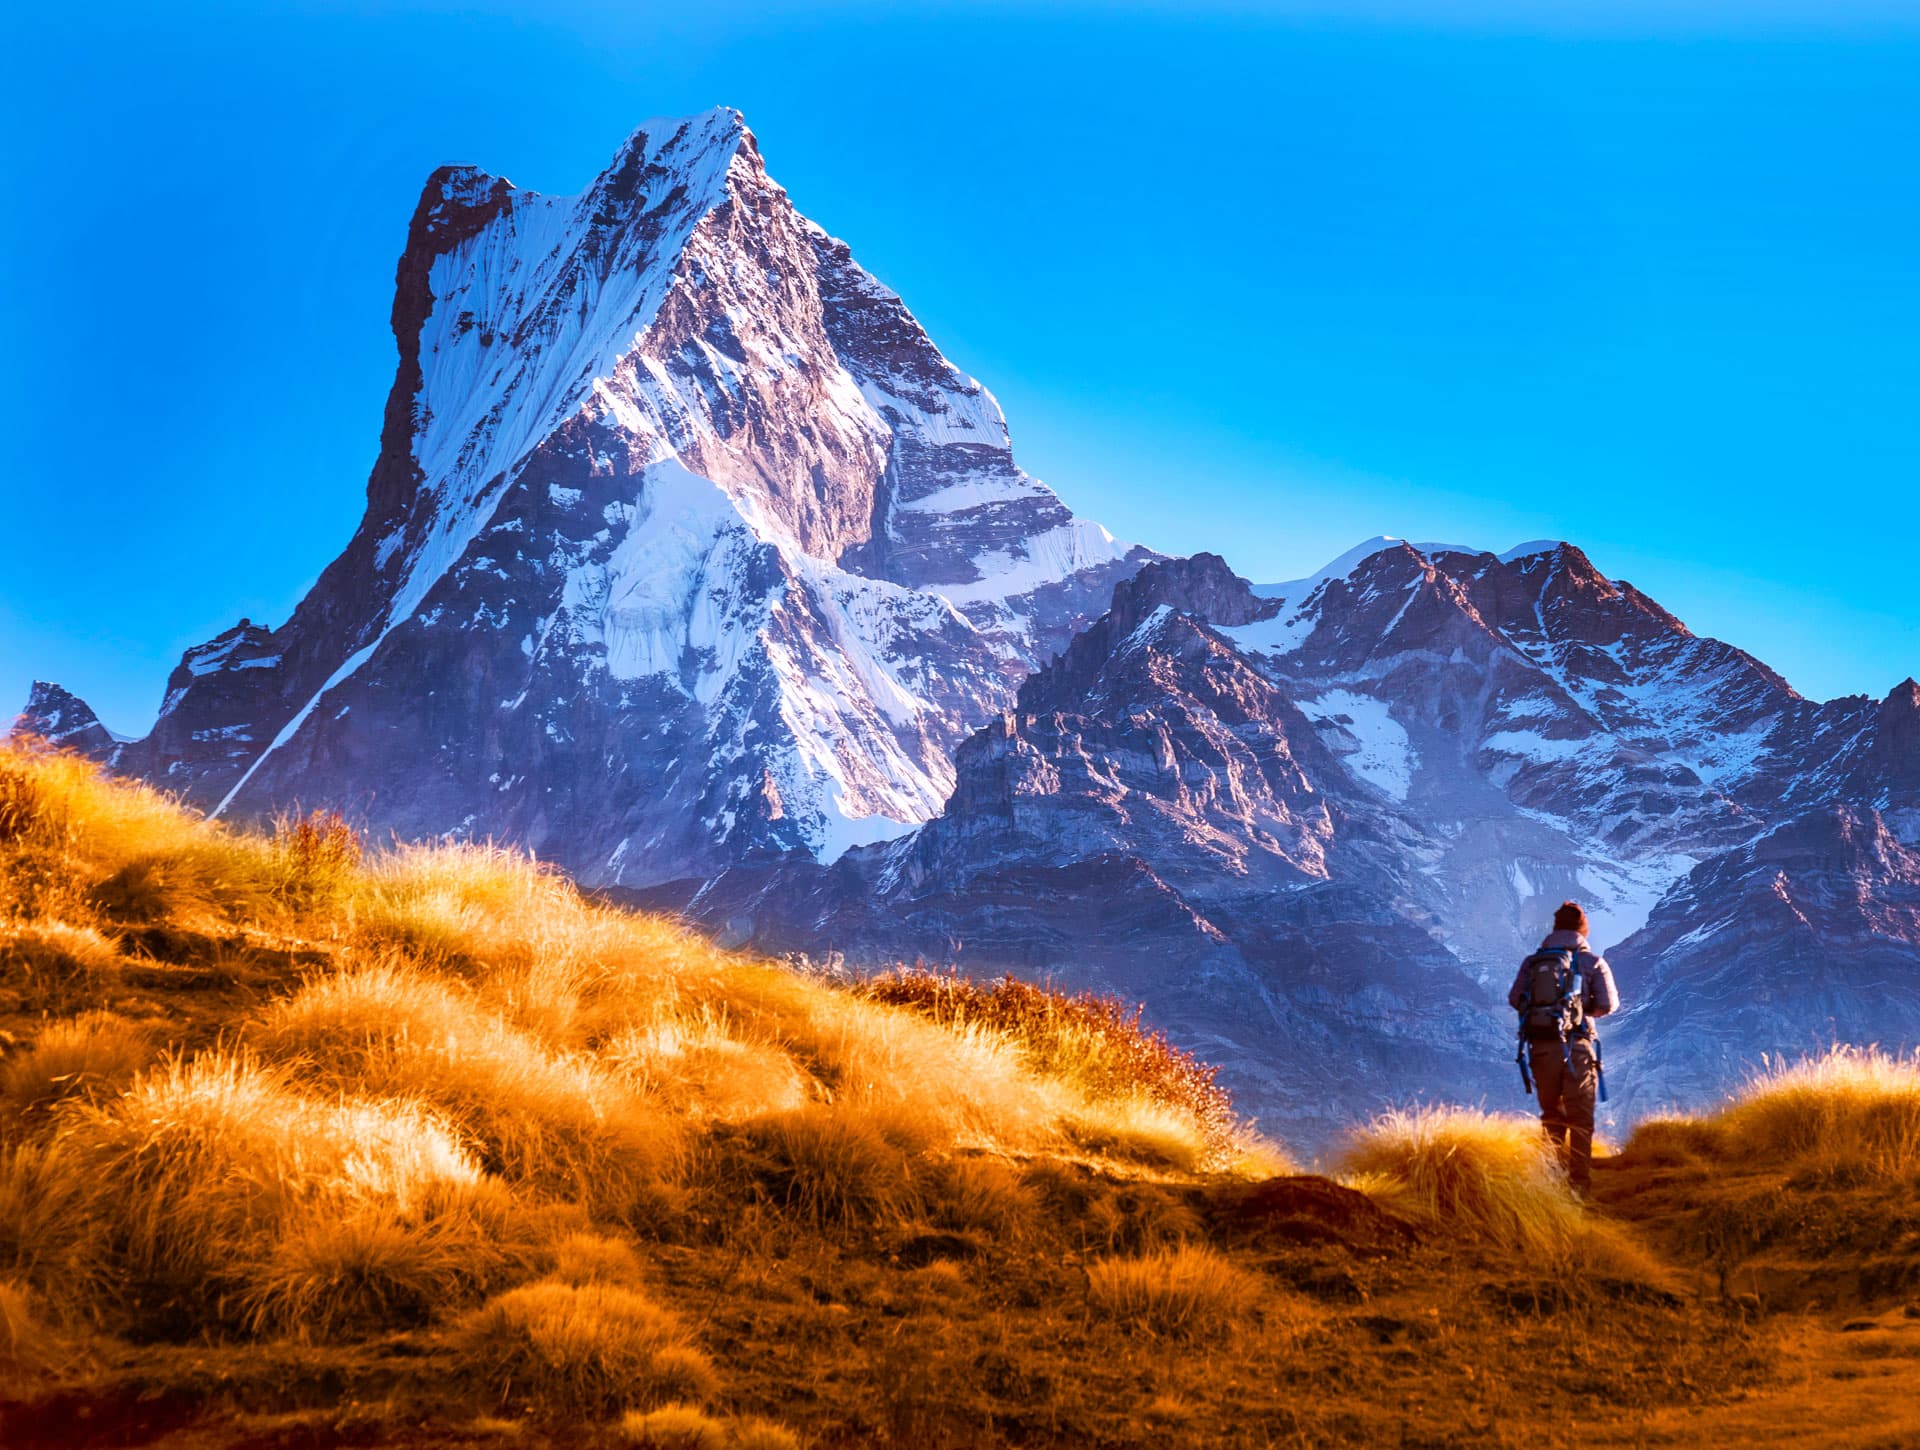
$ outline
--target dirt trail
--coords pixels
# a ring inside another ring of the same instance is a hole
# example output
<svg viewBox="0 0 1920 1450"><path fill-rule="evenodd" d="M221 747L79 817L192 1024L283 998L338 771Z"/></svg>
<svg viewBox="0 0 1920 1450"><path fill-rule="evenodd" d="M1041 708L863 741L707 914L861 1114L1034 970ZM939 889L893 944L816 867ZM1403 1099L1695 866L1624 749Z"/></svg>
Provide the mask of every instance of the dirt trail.
<svg viewBox="0 0 1920 1450"><path fill-rule="evenodd" d="M1580 1426L1579 1443L1586 1447L1783 1446L1815 1450L1916 1450L1920 1445L1920 1291L1914 1274L1887 1273L1888 1250L1902 1247L1904 1189L1870 1195L1844 1183L1824 1194L1782 1174L1626 1158L1596 1161L1596 1209L1646 1236L1686 1270L1702 1300L1729 1298L1767 1334L1779 1357L1775 1375L1724 1399L1654 1410L1623 1410L1590 1418ZM1804 1237L1819 1235L1824 1252L1808 1254Z"/></svg>
<svg viewBox="0 0 1920 1450"><path fill-rule="evenodd" d="M1920 1321L1897 1311L1880 1317L1873 1328L1838 1330L1809 1318L1782 1328L1780 1335L1781 1364L1778 1379L1727 1402L1613 1417L1584 1425L1581 1443L1596 1447L1631 1447L1751 1445L1800 1447L1804 1450L1908 1450L1920 1445Z"/></svg>

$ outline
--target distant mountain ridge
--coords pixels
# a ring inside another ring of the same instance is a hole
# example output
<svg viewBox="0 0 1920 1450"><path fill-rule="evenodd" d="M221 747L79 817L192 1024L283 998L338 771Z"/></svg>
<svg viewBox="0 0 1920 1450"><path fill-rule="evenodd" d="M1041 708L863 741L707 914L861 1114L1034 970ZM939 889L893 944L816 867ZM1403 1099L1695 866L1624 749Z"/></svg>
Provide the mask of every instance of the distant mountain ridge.
<svg viewBox="0 0 1920 1450"><path fill-rule="evenodd" d="M1913 907L1920 834L1920 689L1812 703L1752 655L1702 636L1566 542L1535 541L1504 552L1370 539L1302 581L1254 587L1209 553L1175 561L1116 541L1018 468L999 406L942 355L898 298L790 204L735 111L644 124L580 197L542 197L468 165L434 172L411 219L391 313L399 357L361 527L284 625L240 624L182 657L150 734L122 742L60 686L38 683L19 726L235 819L327 803L381 834L507 840L562 865L584 883L683 911L727 940L867 964L918 957L1120 991L1218 1062L1249 1105L1311 1139L1365 1107L1416 1095L1515 1100L1502 992L1513 964L1563 897L1586 901L1630 1002L1610 1058L1622 1113L1710 1093L1756 1055L1850 1040L1920 1042L1920 933Z"/></svg>
<svg viewBox="0 0 1920 1450"><path fill-rule="evenodd" d="M1212 555L1153 563L1116 588L1113 610L1022 686L1014 707L962 745L947 810L910 837L820 865L760 862L643 899L683 910L735 938L803 953L828 944L868 959L927 956L1090 984L1134 998L1226 1069L1241 1094L1308 1141L1335 1132L1360 1104L1433 1096L1499 1102L1517 1098L1504 986L1560 899L1584 900L1623 980L1630 1011L1608 1027L1615 1119L1726 1088L1758 1058L1848 1041L1920 1043L1920 923L1912 908L1920 760L1911 737L1920 691L1813 704L1744 652L1697 636L1631 586L1606 579L1570 544L1480 555L1387 542L1362 549L1345 577L1315 576L1303 591L1255 590Z"/></svg>

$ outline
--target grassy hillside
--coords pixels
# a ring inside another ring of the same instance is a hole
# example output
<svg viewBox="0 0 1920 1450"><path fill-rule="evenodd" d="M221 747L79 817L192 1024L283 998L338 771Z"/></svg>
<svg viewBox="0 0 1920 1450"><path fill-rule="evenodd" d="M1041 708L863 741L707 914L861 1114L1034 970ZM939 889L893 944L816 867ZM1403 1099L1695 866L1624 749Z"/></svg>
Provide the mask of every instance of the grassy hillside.
<svg viewBox="0 0 1920 1450"><path fill-rule="evenodd" d="M1737 1423L1747 1440L1805 1425L1808 1394L1854 1407L1826 1430L1872 1437L1920 1425L1880 1383L1916 1372L1920 1283L1920 1070L1866 1053L1772 1075L1716 1116L1651 1124L1599 1168L1600 1212L1575 1201L1526 1118L1447 1109L1389 1116L1357 1134L1330 1177L1303 1174L1238 1122L1212 1074L1117 1005L910 972L853 988L715 949L673 924L595 905L534 862L493 848L398 846L372 854L336 819L289 820L267 836L230 831L58 753L0 751L0 1444L209 1446L531 1443L680 1446L1661 1443Z"/></svg>

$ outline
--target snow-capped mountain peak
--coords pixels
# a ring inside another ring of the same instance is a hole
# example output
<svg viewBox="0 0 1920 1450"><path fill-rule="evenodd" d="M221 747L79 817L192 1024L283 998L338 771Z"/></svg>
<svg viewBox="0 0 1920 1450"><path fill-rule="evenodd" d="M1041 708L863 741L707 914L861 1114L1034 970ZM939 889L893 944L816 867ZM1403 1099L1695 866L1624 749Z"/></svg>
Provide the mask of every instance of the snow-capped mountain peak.
<svg viewBox="0 0 1920 1450"><path fill-rule="evenodd" d="M400 359L362 527L288 623L189 652L151 736L115 752L122 768L162 777L217 810L258 814L289 798L334 798L403 833L494 835L553 851L586 880L646 881L766 851L804 847L829 857L849 843L891 835L937 812L952 783L951 748L1086 623L1146 555L1072 513L1013 462L1005 419L990 394L942 355L904 306L773 182L738 111L643 123L580 195L545 196L470 165L442 167L425 184L397 272L393 322Z"/></svg>

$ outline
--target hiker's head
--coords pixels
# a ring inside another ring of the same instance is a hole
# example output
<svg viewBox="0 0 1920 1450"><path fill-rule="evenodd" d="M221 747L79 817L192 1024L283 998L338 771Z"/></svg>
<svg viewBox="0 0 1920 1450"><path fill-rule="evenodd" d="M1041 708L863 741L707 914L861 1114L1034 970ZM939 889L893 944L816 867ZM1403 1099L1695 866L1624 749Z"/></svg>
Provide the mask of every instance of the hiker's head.
<svg viewBox="0 0 1920 1450"><path fill-rule="evenodd" d="M1580 905L1571 901L1567 901L1557 908L1553 917L1553 926L1555 930L1575 931L1583 935L1587 934L1589 927L1587 916Z"/></svg>

